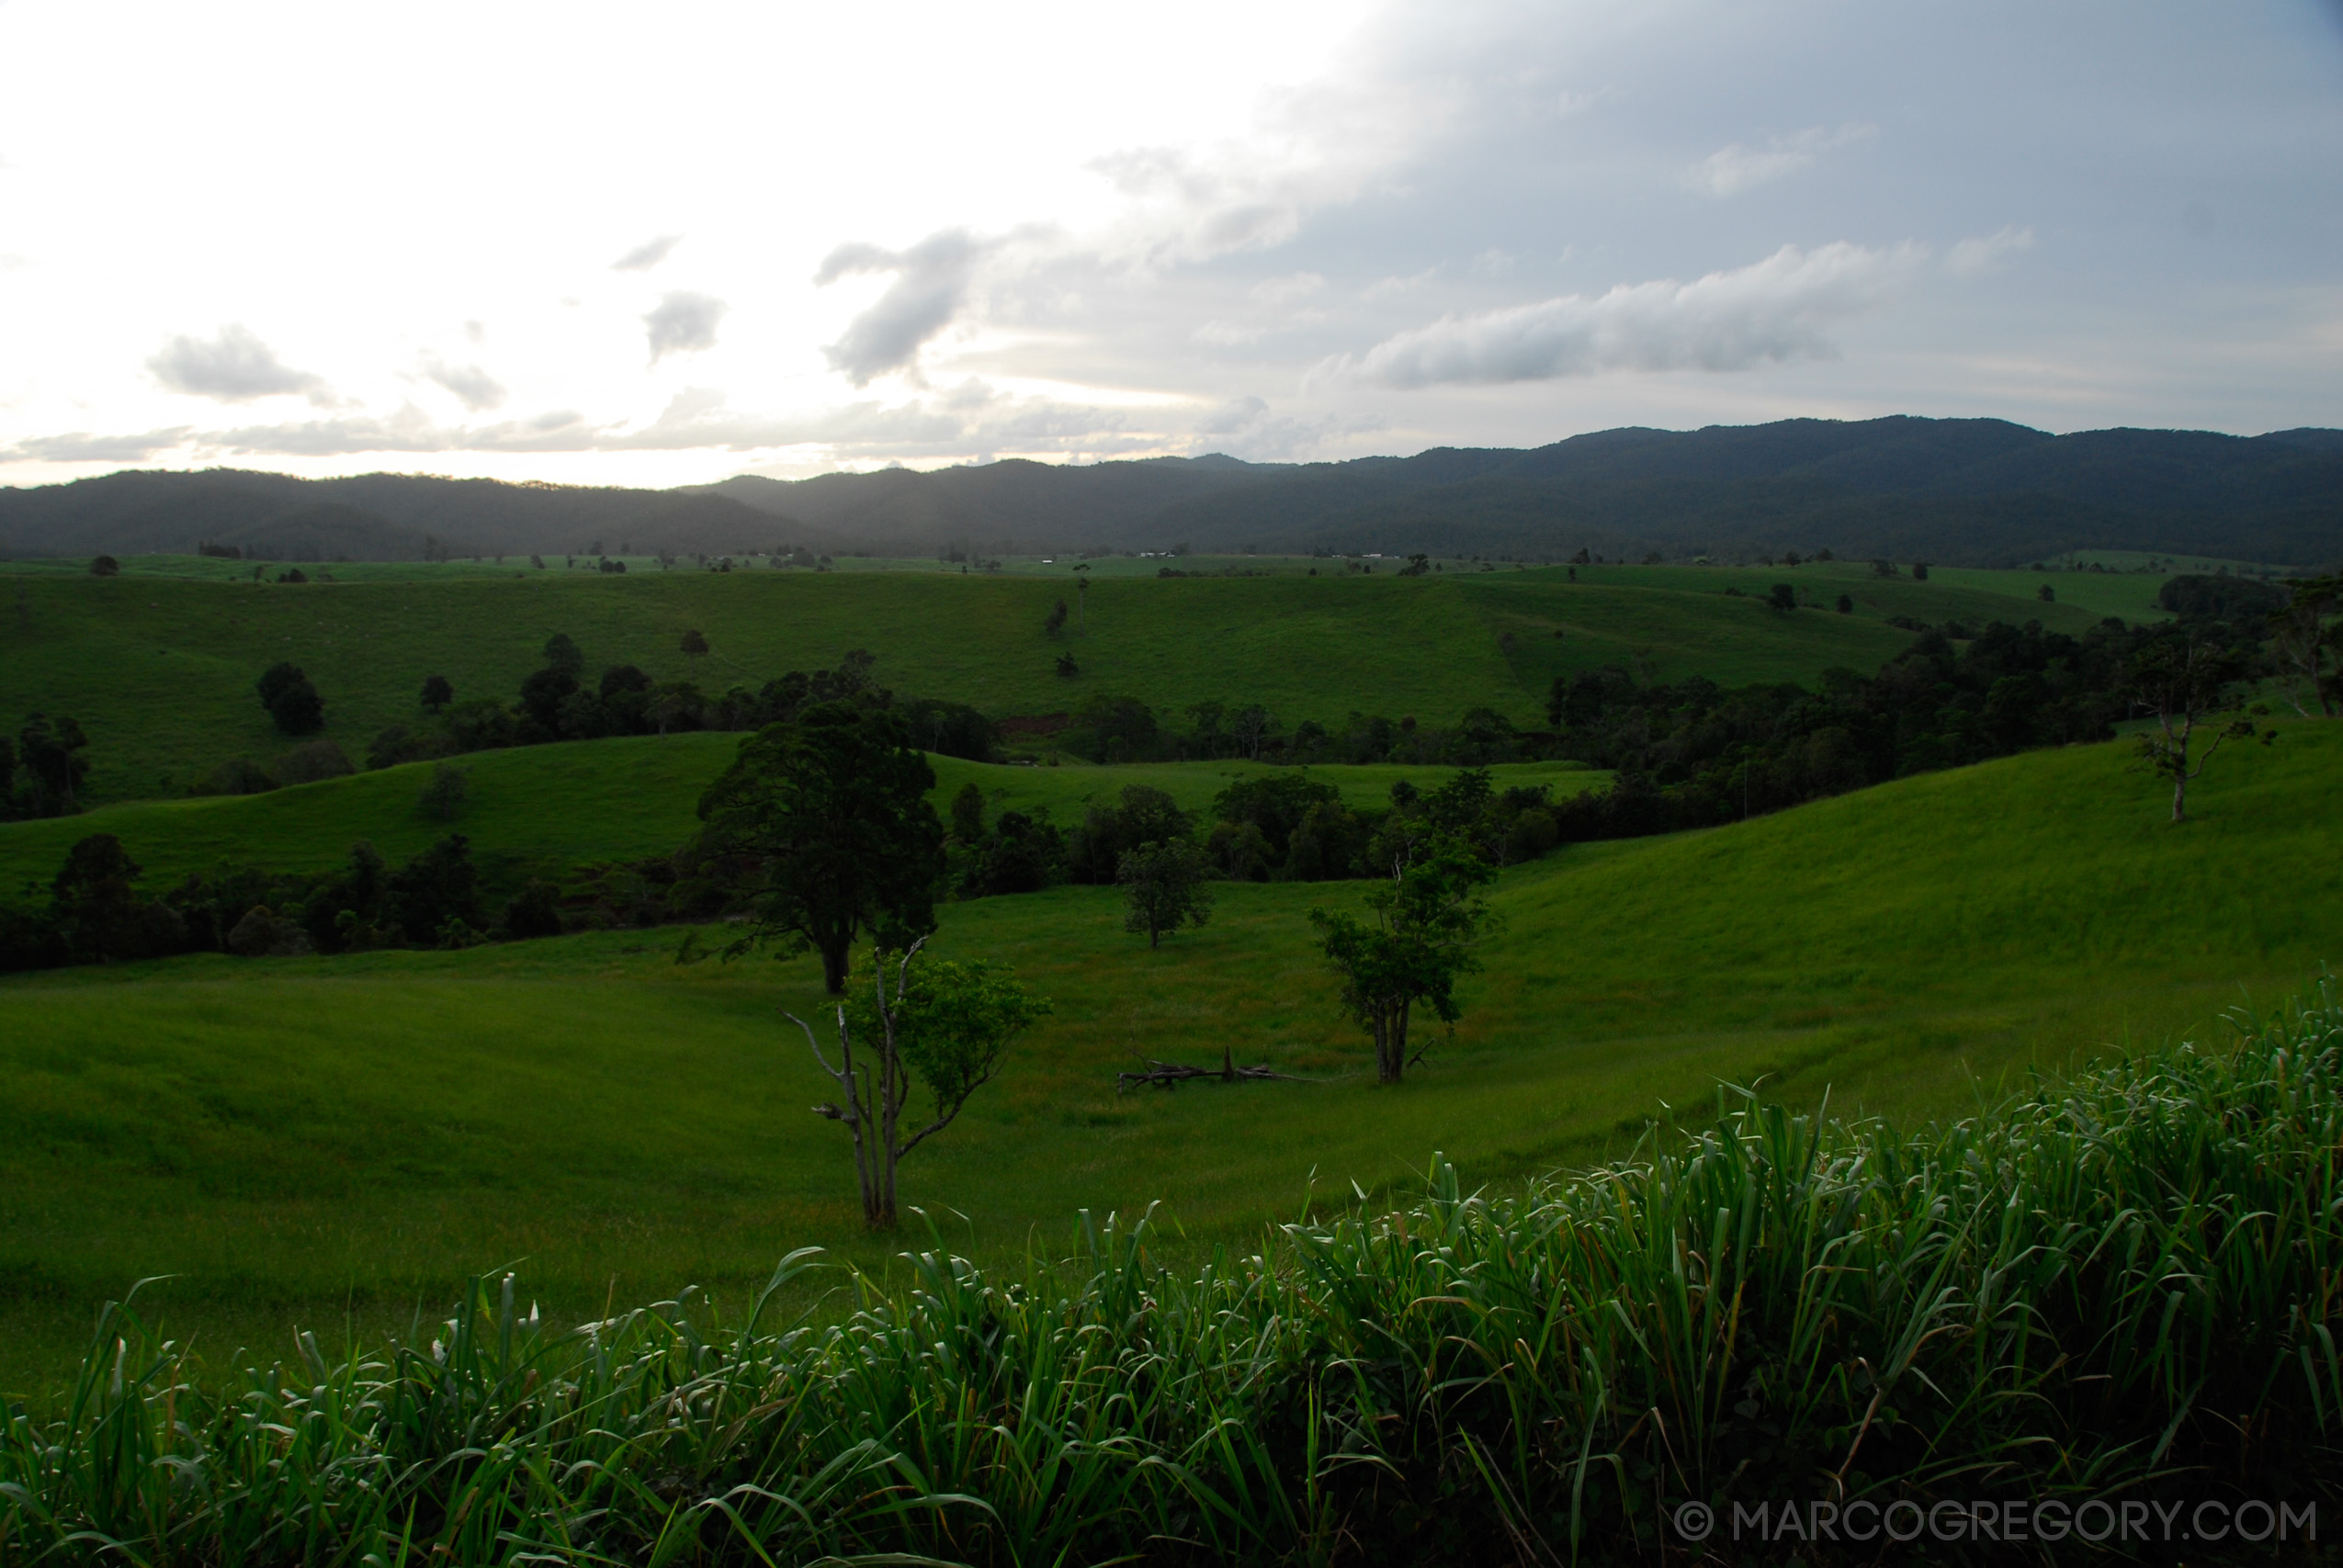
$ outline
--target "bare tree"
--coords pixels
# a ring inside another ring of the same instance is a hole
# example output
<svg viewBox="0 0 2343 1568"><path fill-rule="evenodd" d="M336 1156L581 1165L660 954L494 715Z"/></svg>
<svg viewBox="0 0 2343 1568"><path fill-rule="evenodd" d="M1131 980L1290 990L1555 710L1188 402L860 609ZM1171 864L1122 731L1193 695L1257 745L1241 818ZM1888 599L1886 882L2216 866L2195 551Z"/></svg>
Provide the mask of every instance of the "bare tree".
<svg viewBox="0 0 2343 1568"><path fill-rule="evenodd" d="M804 1032L821 1066L839 1086L843 1101L814 1106L815 1113L843 1123L851 1135L866 1224L873 1229L892 1229L896 1223L897 1169L904 1155L950 1124L973 1093L998 1074L1013 1038L1051 1010L1048 1003L981 962L913 964L924 944L923 937L904 951L894 967L894 990L889 997L887 951L875 950L873 1001L836 1006L839 1062L833 1066L809 1023L785 1012ZM933 1114L926 1125L905 1136L901 1116L916 1077L933 1095ZM856 1061L856 1036L861 1038L866 1059Z"/></svg>
<svg viewBox="0 0 2343 1568"><path fill-rule="evenodd" d="M2139 734L2140 755L2150 772L2173 781L2172 821L2185 821L2187 786L2199 776L2225 740L2255 737L2253 719L2242 714L2217 727L2200 751L2198 732L2225 710L2230 688L2247 673L2243 654L2221 648L2192 633L2158 640L2134 657L2128 672L2134 707L2155 717L2156 728ZM2263 737L2265 743L2276 738L2274 729Z"/></svg>
<svg viewBox="0 0 2343 1568"><path fill-rule="evenodd" d="M2292 581L2293 599L2285 609L2271 614L2272 652L2285 700L2303 716L2310 716L2303 698L2317 702L2323 716L2333 718L2343 705L2343 671L2334 667L2343 663L2343 619L2327 625L2327 618L2343 612L2343 572L2320 578Z"/></svg>

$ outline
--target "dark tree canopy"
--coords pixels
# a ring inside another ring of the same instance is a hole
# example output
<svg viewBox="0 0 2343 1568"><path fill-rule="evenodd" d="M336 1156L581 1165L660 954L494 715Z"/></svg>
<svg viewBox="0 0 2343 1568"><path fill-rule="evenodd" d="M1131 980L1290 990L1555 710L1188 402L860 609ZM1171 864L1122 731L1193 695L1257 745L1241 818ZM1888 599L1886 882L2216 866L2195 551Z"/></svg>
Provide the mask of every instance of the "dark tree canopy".
<svg viewBox="0 0 2343 1568"><path fill-rule="evenodd" d="M446 676L436 674L425 677L420 691L420 705L436 715L454 700L454 688Z"/></svg>
<svg viewBox="0 0 2343 1568"><path fill-rule="evenodd" d="M266 671L255 685L261 703L283 733L297 736L313 733L324 726L322 697L299 666L281 660Z"/></svg>
<svg viewBox="0 0 2343 1568"><path fill-rule="evenodd" d="M1123 852L1118 863L1118 881L1125 886L1126 901L1126 931L1147 935L1151 949L1160 945L1160 936L1184 924L1200 927L1207 923L1214 897L1206 885L1212 863L1205 851L1189 840L1178 839L1141 846Z"/></svg>
<svg viewBox="0 0 2343 1568"><path fill-rule="evenodd" d="M708 642L703 633L696 628L684 632L680 644L680 650L687 656L696 657L707 655L710 650Z"/></svg>
<svg viewBox="0 0 2343 1568"><path fill-rule="evenodd" d="M866 930L899 950L934 929L933 896L944 867L943 827L925 797L935 778L896 714L844 703L827 703L743 740L735 761L700 799L704 850L739 863L752 921L749 932L727 954L775 940L821 953L827 988L842 992L853 944Z"/></svg>
<svg viewBox="0 0 2343 1568"><path fill-rule="evenodd" d="M574 677L584 668L584 653L567 633L556 633L544 646L542 652L547 667L562 671Z"/></svg>

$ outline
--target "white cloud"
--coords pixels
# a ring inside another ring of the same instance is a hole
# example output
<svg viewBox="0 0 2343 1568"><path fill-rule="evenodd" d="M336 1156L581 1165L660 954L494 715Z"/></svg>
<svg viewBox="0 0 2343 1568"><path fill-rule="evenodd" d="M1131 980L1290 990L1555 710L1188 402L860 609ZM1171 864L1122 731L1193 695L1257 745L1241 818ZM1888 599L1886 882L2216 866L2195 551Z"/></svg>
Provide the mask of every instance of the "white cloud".
<svg viewBox="0 0 2343 1568"><path fill-rule="evenodd" d="M1196 438L1188 445L1194 453L1216 452L1255 461L1285 460L1314 454L1332 438L1368 432L1380 426L1378 419L1330 415L1309 420L1274 414L1266 400L1250 394L1225 400L1206 412L1194 425Z"/></svg>
<svg viewBox="0 0 2343 1568"><path fill-rule="evenodd" d="M1667 279L1617 287L1598 297L1573 295L1465 316L1456 316L1394 335L1354 359L1346 355L1319 367L1319 376L1409 389L1444 383L1491 384L1632 370L1739 370L1768 363L1835 356L1825 329L1879 303L1907 280L1925 259L1925 249L1908 244L1878 251L1841 242L1805 252L1789 244L1760 262L1686 283Z"/></svg>
<svg viewBox="0 0 2343 1568"><path fill-rule="evenodd" d="M316 402L331 402L332 395L320 376L285 366L269 347L244 326L233 323L222 327L215 339L204 340L183 335L172 338L146 364L152 374L169 390L231 402L248 401L275 395L305 394Z"/></svg>
<svg viewBox="0 0 2343 1568"><path fill-rule="evenodd" d="M1811 164L1818 155L1870 138L1876 129L1867 125L1849 124L1833 130L1814 127L1787 136L1771 138L1761 149L1733 143L1718 150L1685 174L1687 184L1712 196L1722 197L1782 177Z"/></svg>
<svg viewBox="0 0 2343 1568"><path fill-rule="evenodd" d="M1273 308L1287 307L1311 297L1323 289L1327 280L1320 273L1298 272L1291 275L1267 279L1253 286L1249 291L1250 297L1263 305Z"/></svg>
<svg viewBox="0 0 2343 1568"><path fill-rule="evenodd" d="M1970 276L1998 270L2016 253L2031 249L2034 243L2032 229L2009 226L1987 237L1964 239L1951 247L1945 264L1947 270L1957 275Z"/></svg>
<svg viewBox="0 0 2343 1568"><path fill-rule="evenodd" d="M669 354L704 351L716 345L716 325L730 308L724 301L702 293L680 291L667 293L657 307L642 318L647 333L652 366Z"/></svg>
<svg viewBox="0 0 2343 1568"><path fill-rule="evenodd" d="M646 271L657 267L684 238L679 234L669 234L653 238L634 248L611 264L613 271Z"/></svg>
<svg viewBox="0 0 2343 1568"><path fill-rule="evenodd" d="M892 273L895 279L880 299L853 321L842 337L823 350L831 364L858 388L887 373L913 368L922 346L947 328L966 300L979 264L992 246L962 230L940 231L900 254L865 243L841 245L825 258L813 280L823 288L843 277L866 273Z"/></svg>
<svg viewBox="0 0 2343 1568"><path fill-rule="evenodd" d="M52 462L139 462L183 445L190 427L182 426L138 434L100 435L80 433L29 438L6 450L5 456L15 459Z"/></svg>
<svg viewBox="0 0 2343 1568"><path fill-rule="evenodd" d="M424 376L458 398L468 411L476 412L492 411L503 406L508 395L504 388L478 365L458 366L446 363L436 355L425 354L422 361Z"/></svg>

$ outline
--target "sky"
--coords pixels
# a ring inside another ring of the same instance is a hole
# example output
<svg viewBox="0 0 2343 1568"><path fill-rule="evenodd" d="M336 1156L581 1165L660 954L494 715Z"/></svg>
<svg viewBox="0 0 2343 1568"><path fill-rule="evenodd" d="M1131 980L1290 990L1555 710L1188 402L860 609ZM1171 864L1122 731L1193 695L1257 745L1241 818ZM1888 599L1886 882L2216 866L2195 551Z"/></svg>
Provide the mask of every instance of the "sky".
<svg viewBox="0 0 2343 1568"><path fill-rule="evenodd" d="M1848 2L1844 0L1545 0L1537 4L156 4L0 0L0 484L36 485L126 468L261 468L313 476L385 470L644 486L1021 457L1068 463L1172 454L1303 462L1457 446L1534 446L1590 430L1895 414L2003 418L2057 432L2125 425L2258 432L2343 423L2343 0Z"/></svg>

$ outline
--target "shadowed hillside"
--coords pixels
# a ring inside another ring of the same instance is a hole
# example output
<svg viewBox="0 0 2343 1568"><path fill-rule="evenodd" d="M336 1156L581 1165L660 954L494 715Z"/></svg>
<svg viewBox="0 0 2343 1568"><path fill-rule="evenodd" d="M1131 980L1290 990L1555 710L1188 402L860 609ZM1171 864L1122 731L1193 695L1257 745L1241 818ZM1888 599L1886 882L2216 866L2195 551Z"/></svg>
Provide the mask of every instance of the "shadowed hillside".
<svg viewBox="0 0 2343 1568"><path fill-rule="evenodd" d="M1301 465L1254 465L1218 456L1060 467L1014 460L922 473L901 468L784 481L742 475L716 485L662 492L377 474L312 482L253 472L127 473L43 489L0 491L0 551L28 555L188 551L203 537L282 558L416 558L429 552L762 552L778 547L920 555L941 547L1285 549L1476 554L1560 559L1581 549L1613 558L1749 557L1788 550L2004 567L2081 549L2145 549L2299 566L2343 559L2343 433L2308 428L2248 438L2202 432L2105 430L2058 436L2000 421L1895 417L1862 422L1800 420L1682 432L1620 428L1529 450L1438 448L1414 456ZM297 525L294 513L323 503L350 511Z"/></svg>

